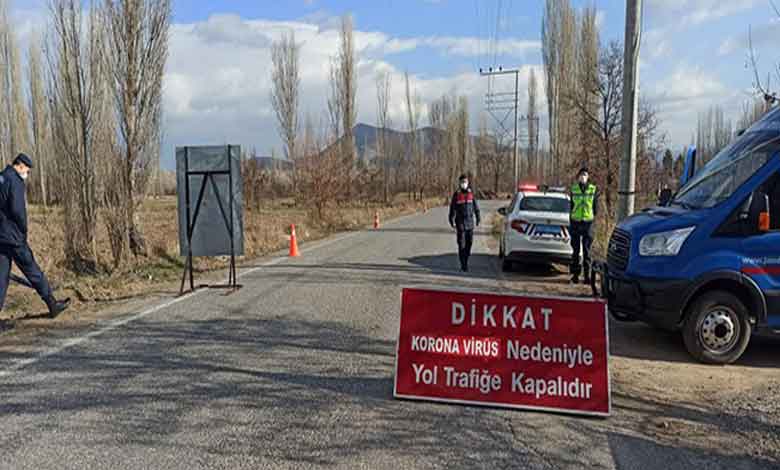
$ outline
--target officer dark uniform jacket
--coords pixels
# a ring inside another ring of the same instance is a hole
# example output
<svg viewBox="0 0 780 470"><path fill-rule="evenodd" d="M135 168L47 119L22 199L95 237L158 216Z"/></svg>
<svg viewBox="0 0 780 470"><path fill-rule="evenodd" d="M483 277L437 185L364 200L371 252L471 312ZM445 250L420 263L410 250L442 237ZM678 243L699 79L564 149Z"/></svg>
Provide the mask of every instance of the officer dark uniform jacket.
<svg viewBox="0 0 780 470"><path fill-rule="evenodd" d="M593 241L593 224L598 212L598 188L589 182L585 184L578 181L571 187L571 194L572 206L570 216L570 228L573 256L571 270L573 282L577 283L584 266L584 282L590 282L591 254L591 248ZM579 173L587 172L587 169L582 169ZM579 254L582 250L582 260Z"/></svg>
<svg viewBox="0 0 780 470"><path fill-rule="evenodd" d="M10 278L11 266L12 261L16 264L49 308L50 313L59 308L46 278L40 269L27 242L28 231L25 188L25 182L13 166L9 164L0 174L0 309L2 309L5 299ZM24 154L20 154L15 161L23 163L32 169L32 160Z"/></svg>
<svg viewBox="0 0 780 470"><path fill-rule="evenodd" d="M449 219L450 225L457 229L457 239L458 243L460 264L463 271L468 271L468 260L470 256L473 242L473 234L474 228L480 224L480 213L477 201L471 188L465 190L460 189L454 193L451 202L449 214Z"/></svg>

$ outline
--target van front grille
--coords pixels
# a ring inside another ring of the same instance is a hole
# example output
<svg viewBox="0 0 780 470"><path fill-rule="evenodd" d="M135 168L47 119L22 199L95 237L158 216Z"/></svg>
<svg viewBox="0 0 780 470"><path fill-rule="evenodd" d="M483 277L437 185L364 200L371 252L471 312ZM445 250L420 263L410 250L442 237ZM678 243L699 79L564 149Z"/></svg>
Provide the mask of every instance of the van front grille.
<svg viewBox="0 0 780 470"><path fill-rule="evenodd" d="M607 261L610 270L614 270L623 271L627 268L630 255L631 243L631 234L621 229L615 229L609 241Z"/></svg>

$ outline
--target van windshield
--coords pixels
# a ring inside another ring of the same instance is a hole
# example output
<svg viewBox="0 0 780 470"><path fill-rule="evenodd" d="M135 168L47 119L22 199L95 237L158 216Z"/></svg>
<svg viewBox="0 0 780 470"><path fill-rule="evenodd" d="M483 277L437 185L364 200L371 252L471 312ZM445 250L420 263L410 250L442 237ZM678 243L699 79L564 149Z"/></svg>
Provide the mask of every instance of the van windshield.
<svg viewBox="0 0 780 470"><path fill-rule="evenodd" d="M780 110L774 110L720 152L695 175L687 184L682 187L672 203L690 209L710 208L726 200L776 153L780 150Z"/></svg>

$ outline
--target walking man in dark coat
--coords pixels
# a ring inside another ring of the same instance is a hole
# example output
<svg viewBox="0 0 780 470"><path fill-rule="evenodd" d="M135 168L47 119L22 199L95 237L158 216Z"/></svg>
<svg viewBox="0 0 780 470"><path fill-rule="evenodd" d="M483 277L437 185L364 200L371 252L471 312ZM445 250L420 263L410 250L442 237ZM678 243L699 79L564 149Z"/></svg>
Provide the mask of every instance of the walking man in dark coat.
<svg viewBox="0 0 780 470"><path fill-rule="evenodd" d="M464 174L460 176L459 181L460 187L453 195L451 202L449 214L449 221L451 226L457 230L457 239L461 269L464 273L468 271L468 263L472 248L474 228L480 225L480 213L477 201L469 184L468 176Z"/></svg>
<svg viewBox="0 0 780 470"><path fill-rule="evenodd" d="M24 154L18 154L12 165L8 165L0 174L0 311L4 303L11 275L11 262L15 263L48 307L50 318L54 318L68 307L70 300L57 301L45 276L41 271L28 244L28 232L25 183L33 166L31 158Z"/></svg>

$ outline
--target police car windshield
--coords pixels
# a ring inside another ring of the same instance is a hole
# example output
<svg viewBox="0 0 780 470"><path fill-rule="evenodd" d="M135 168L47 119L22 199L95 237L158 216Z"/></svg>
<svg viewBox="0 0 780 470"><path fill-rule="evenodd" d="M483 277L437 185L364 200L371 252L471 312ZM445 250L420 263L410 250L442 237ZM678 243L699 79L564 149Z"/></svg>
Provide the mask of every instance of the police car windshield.
<svg viewBox="0 0 780 470"><path fill-rule="evenodd" d="M530 196L522 199L520 203L519 210L524 211L549 212L557 212L568 213L570 210L570 204L568 200L564 198L560 198L537 196Z"/></svg>
<svg viewBox="0 0 780 470"><path fill-rule="evenodd" d="M776 109L721 151L694 176L687 184L682 187L672 203L689 209L710 208L726 200L774 155L780 150L780 109Z"/></svg>

